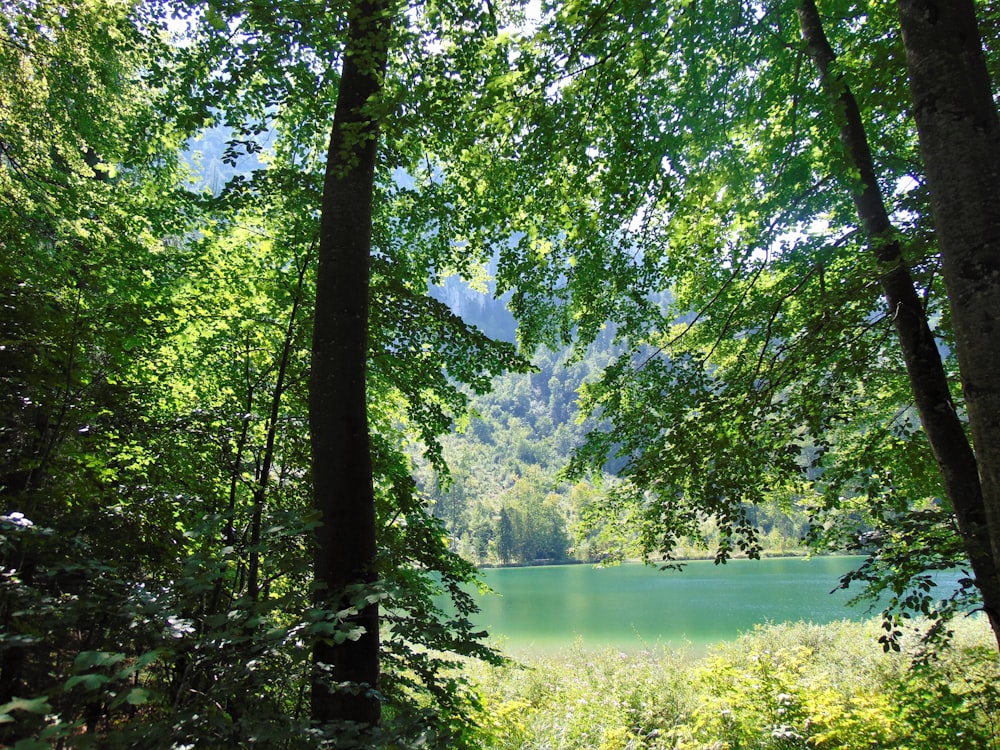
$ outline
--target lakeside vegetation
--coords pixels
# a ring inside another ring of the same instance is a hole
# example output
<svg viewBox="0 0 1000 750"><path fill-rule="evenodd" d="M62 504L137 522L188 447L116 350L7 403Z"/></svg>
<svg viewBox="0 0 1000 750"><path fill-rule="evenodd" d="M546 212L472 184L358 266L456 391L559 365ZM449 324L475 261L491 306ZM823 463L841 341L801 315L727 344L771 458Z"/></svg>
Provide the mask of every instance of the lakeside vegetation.
<svg viewBox="0 0 1000 750"><path fill-rule="evenodd" d="M693 658L681 651L653 649L631 654L615 650L591 651L578 646L552 654L532 654L506 666L468 665L481 694L482 748L505 750L782 750L817 748L832 750L994 750L1000 747L1000 669L984 619L968 619L955 624L952 648L916 661L922 649L916 637L906 637L901 652L884 652L878 643L879 622L839 622L827 625L793 623L762 626L734 641L712 648L704 658Z"/></svg>

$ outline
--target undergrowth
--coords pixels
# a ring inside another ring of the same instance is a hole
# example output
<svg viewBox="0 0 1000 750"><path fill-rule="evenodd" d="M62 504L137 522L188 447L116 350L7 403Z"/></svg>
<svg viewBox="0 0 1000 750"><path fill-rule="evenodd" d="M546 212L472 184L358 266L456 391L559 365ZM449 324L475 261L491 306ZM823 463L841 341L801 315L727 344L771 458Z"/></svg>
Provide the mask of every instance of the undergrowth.
<svg viewBox="0 0 1000 750"><path fill-rule="evenodd" d="M696 659L676 651L653 649L638 652L588 651L580 644L556 654L539 656L501 667L469 665L483 698L481 747L502 750L786 750L814 748L852 750L1000 750L1000 661L985 623L969 619L956 625L952 645L928 659L918 659L920 642L913 637L899 653L884 653L878 641L879 623L842 622L821 626L803 623L763 626Z"/></svg>

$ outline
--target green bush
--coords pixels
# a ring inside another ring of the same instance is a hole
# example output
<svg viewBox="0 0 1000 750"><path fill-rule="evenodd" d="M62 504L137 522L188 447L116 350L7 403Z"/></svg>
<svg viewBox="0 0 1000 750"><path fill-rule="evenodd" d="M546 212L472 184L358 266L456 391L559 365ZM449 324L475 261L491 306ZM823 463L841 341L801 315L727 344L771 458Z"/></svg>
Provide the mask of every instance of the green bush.
<svg viewBox="0 0 1000 750"><path fill-rule="evenodd" d="M952 750L997 750L1000 746L1000 670L996 651L983 645L951 650L936 660L918 667L897 685L901 718L905 727L903 746L910 748L948 748Z"/></svg>
<svg viewBox="0 0 1000 750"><path fill-rule="evenodd" d="M683 682L685 657L680 653L661 650L650 650L634 653L613 651L591 652L578 645L565 652L531 659L530 663L482 670L477 675L485 706L484 748L550 748L554 750L648 748L668 747L661 744L663 727L672 727L690 712L691 692Z"/></svg>
<svg viewBox="0 0 1000 750"><path fill-rule="evenodd" d="M952 646L929 659L914 661L921 642L913 635L900 653L885 653L878 642L879 624L843 622L820 626L802 623L764 626L697 659L670 650L592 652L577 646L556 654L526 657L520 665L470 668L482 694L483 710L481 747L494 749L601 750L783 750L816 748L850 750L1000 749L1000 663L988 629L982 621L961 622Z"/></svg>

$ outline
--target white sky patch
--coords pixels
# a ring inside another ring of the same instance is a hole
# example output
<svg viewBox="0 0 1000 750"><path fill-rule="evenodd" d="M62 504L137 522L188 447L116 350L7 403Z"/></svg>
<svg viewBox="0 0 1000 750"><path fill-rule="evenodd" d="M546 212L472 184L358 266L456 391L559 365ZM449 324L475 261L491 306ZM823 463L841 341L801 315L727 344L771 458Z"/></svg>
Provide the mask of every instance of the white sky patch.
<svg viewBox="0 0 1000 750"><path fill-rule="evenodd" d="M524 31L533 32L540 26L542 18L542 13L541 0L529 0L525 7L525 18Z"/></svg>
<svg viewBox="0 0 1000 750"><path fill-rule="evenodd" d="M920 183L913 177L909 175L905 175L897 180L894 194L898 196L909 192L919 187Z"/></svg>

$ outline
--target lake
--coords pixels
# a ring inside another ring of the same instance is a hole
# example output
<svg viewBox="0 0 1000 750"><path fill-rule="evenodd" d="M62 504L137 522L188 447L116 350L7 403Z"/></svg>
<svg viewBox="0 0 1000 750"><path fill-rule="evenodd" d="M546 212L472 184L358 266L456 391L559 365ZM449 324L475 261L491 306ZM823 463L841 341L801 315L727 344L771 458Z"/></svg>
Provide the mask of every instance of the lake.
<svg viewBox="0 0 1000 750"><path fill-rule="evenodd" d="M485 582L497 593L477 597L482 611L474 620L508 651L552 650L579 642L586 648L616 647L627 651L653 646L688 647L699 652L710 644L731 639L761 623L799 621L822 623L845 619L865 619L878 616L881 610L869 611L866 602L851 608L847 604L857 590L829 592L837 587L840 576L859 564L862 558L835 556L831 557L734 560L721 567L708 560L687 563L683 571L665 571L635 563L603 568L581 565L490 569L483 571ZM944 575L939 582L944 589L959 576Z"/></svg>

